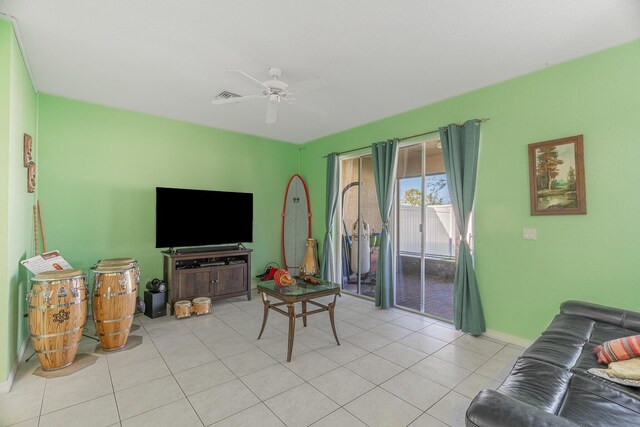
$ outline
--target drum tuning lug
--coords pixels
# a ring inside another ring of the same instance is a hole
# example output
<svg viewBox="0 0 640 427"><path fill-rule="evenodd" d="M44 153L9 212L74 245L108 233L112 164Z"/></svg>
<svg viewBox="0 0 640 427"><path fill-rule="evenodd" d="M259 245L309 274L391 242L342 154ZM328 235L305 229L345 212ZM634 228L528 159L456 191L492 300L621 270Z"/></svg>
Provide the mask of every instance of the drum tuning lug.
<svg viewBox="0 0 640 427"><path fill-rule="evenodd" d="M72 293L74 297L74 298L78 298L79 294L79 290L78 287L74 287L72 288L71 289Z"/></svg>
<svg viewBox="0 0 640 427"><path fill-rule="evenodd" d="M95 290L99 290L101 286L101 282L98 280L96 280L95 283Z"/></svg>
<svg viewBox="0 0 640 427"><path fill-rule="evenodd" d="M121 288L123 289L125 288L126 280L126 279L122 278L124 279L119 279L118 281Z"/></svg>
<svg viewBox="0 0 640 427"><path fill-rule="evenodd" d="M32 290L29 290L26 295L26 302L29 303L31 298L33 294Z"/></svg>
<svg viewBox="0 0 640 427"><path fill-rule="evenodd" d="M60 298L66 298L68 295L67 291L65 287L61 287L58 291L57 293L57 297Z"/></svg>
<svg viewBox="0 0 640 427"><path fill-rule="evenodd" d="M48 304L53 292L50 290L46 290L48 291L44 291L43 296L45 304Z"/></svg>

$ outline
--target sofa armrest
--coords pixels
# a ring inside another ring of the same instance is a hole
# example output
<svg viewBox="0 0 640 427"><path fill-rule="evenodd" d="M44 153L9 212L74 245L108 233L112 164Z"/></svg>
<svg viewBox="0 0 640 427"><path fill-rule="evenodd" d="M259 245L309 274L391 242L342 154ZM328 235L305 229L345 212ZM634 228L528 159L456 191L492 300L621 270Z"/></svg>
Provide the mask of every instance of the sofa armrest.
<svg viewBox="0 0 640 427"><path fill-rule="evenodd" d="M577 427L578 425L564 418L546 412L533 406L493 390L482 390L474 399L470 405L466 413L466 425L469 427L482 427L486 426L501 427L525 426L540 427L552 426L567 427Z"/></svg>
<svg viewBox="0 0 640 427"><path fill-rule="evenodd" d="M561 304L560 310L562 314L581 316L589 318L598 321L611 324L636 331L640 331L640 313L632 311L619 309L586 302L576 301L567 301Z"/></svg>

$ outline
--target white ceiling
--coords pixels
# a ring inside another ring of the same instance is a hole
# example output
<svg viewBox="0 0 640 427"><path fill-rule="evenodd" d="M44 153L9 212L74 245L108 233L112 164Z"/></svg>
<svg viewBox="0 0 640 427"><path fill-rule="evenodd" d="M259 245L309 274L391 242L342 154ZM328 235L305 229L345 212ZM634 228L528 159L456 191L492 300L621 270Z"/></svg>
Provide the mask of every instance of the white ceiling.
<svg viewBox="0 0 640 427"><path fill-rule="evenodd" d="M594 52L640 38L640 0L348 0L215 0L0 0L0 11L15 17L37 88L41 92L297 143L331 134ZM325 78L329 87L296 97L327 109L326 118L283 104L278 124L264 124L265 105L262 101L216 106L209 103L223 89L246 96L258 90L226 71L239 68L261 80L268 80L268 67L279 67L285 70L281 79L291 84L315 77Z"/></svg>

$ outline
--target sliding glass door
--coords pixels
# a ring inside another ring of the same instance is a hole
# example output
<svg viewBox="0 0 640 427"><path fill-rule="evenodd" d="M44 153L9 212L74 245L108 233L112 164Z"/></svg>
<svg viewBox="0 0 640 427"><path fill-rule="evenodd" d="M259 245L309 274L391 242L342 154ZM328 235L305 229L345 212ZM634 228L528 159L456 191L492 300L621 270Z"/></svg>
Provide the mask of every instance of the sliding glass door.
<svg viewBox="0 0 640 427"><path fill-rule="evenodd" d="M436 139L399 148L398 167L394 215L395 253L395 305L416 310L446 320L453 320L453 283L455 271L456 242L458 238L448 192L440 143Z"/></svg>
<svg viewBox="0 0 640 427"><path fill-rule="evenodd" d="M340 196L340 211L341 245L342 285L345 290L354 293L374 297L376 279L379 243L379 237L382 224L380 217L374 180L371 155L364 155L341 159Z"/></svg>

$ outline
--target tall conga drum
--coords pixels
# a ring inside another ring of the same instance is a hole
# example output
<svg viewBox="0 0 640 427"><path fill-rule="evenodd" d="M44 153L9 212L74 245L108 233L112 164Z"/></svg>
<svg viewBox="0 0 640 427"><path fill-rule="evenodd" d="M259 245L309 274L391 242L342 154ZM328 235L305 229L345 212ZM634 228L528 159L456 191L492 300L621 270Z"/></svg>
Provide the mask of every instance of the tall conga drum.
<svg viewBox="0 0 640 427"><path fill-rule="evenodd" d="M113 351L123 348L126 343L135 312L137 291L137 267L132 263L123 263L121 264L105 265L101 264L94 268L93 307L93 317L101 345L105 351Z"/></svg>
<svg viewBox="0 0 640 427"><path fill-rule="evenodd" d="M31 280L32 286L27 295L27 300L29 307L29 324L32 344L44 371L49 371L59 369L69 366L74 360L81 339L86 317L87 305L87 290L83 271L76 269L56 270L37 274Z"/></svg>

